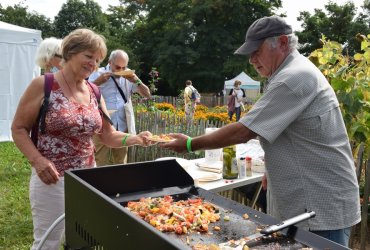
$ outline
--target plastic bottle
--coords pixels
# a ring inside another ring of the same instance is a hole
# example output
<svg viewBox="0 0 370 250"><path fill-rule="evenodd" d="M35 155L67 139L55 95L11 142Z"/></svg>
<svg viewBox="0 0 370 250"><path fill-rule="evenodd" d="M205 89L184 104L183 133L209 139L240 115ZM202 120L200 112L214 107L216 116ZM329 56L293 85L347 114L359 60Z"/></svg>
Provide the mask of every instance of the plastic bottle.
<svg viewBox="0 0 370 250"><path fill-rule="evenodd" d="M245 158L246 166L246 176L248 177L252 176L252 158L248 156Z"/></svg>
<svg viewBox="0 0 370 250"><path fill-rule="evenodd" d="M246 173L246 161L244 157L241 157L239 160L238 164L239 178L240 179L245 178L247 176Z"/></svg>
<svg viewBox="0 0 370 250"><path fill-rule="evenodd" d="M230 146L223 148L223 178L226 179L236 179L238 176L238 169L236 155L236 147L237 146L233 145L231 146Z"/></svg>

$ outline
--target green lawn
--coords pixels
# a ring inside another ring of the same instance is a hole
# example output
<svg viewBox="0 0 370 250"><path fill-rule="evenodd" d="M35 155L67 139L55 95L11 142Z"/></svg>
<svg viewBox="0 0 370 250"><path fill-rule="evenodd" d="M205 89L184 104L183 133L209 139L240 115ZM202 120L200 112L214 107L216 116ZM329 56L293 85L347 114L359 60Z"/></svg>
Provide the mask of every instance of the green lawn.
<svg viewBox="0 0 370 250"><path fill-rule="evenodd" d="M29 191L30 165L26 159L15 146L13 142L0 142L0 249L13 250L30 249L32 242L32 218L30 210L29 197Z"/></svg>

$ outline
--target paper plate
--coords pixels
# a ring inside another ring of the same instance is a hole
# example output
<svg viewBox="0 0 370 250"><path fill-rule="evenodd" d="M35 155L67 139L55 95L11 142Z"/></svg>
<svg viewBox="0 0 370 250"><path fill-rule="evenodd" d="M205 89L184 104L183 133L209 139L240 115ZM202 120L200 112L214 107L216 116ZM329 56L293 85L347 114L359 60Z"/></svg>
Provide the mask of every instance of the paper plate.
<svg viewBox="0 0 370 250"><path fill-rule="evenodd" d="M265 165L264 161L263 161L259 159L252 159L252 170L253 172L264 173L266 172Z"/></svg>
<svg viewBox="0 0 370 250"><path fill-rule="evenodd" d="M135 72L135 70L126 70L122 71L112 72L114 75L123 76L129 76L134 74Z"/></svg>
<svg viewBox="0 0 370 250"><path fill-rule="evenodd" d="M176 140L174 139L166 139L154 137L149 137L148 140L156 142L170 142Z"/></svg>
<svg viewBox="0 0 370 250"><path fill-rule="evenodd" d="M252 169L253 172L260 173L265 173L266 171L265 166L263 165L252 165L251 169Z"/></svg>
<svg viewBox="0 0 370 250"><path fill-rule="evenodd" d="M200 175L194 178L194 179L199 181L200 182L207 182L216 181L222 179L222 174L209 174L205 175Z"/></svg>

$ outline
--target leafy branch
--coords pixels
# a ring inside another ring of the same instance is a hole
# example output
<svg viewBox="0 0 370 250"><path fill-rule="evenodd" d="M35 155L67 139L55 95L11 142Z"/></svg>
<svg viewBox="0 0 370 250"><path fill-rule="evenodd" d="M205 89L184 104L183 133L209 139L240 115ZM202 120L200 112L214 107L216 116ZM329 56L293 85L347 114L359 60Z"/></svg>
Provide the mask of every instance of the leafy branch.
<svg viewBox="0 0 370 250"><path fill-rule="evenodd" d="M361 52L357 53L352 57L343 52L342 45L334 41L327 40L325 36L322 36L323 47L314 51L310 54L309 58L323 73L330 83L337 95L342 113L350 140L358 144L362 142L366 143L366 148L370 149L370 90L369 86L370 78L370 34L366 36L357 33L356 38L361 44Z"/></svg>

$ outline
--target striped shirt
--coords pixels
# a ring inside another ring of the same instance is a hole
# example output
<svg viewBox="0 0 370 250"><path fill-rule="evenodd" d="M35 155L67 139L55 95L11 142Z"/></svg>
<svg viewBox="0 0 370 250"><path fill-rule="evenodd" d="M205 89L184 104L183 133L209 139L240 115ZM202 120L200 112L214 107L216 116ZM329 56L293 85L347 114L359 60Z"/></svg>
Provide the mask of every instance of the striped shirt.
<svg viewBox="0 0 370 250"><path fill-rule="evenodd" d="M264 94L253 107L251 111L239 121L245 126L259 135L260 142L265 152L265 163L269 178L269 184L279 218L283 220L302 213L306 210L316 212L316 217L299 224L303 228L313 230L331 230L340 229L352 226L360 221L359 189L356 177L354 164L345 125L339 108L339 104L333 89L319 70L305 57L294 50L268 80L269 83Z"/></svg>

